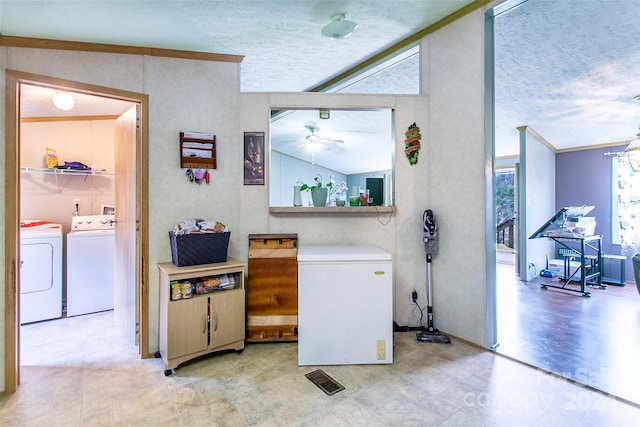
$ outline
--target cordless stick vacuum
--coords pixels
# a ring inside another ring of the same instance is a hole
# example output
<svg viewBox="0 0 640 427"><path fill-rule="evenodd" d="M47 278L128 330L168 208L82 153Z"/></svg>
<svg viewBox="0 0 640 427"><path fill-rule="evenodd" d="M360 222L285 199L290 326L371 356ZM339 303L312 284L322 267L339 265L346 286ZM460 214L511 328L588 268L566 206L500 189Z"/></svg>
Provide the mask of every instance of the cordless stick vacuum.
<svg viewBox="0 0 640 427"><path fill-rule="evenodd" d="M424 233L423 240L425 248L427 272L427 326L426 331L418 332L416 336L418 342L446 343L445 344L451 343L451 339L447 335L439 333L438 329L434 329L432 299L432 275L431 266L432 258L437 252L438 235L436 223L431 210L426 210L423 215L423 229Z"/></svg>

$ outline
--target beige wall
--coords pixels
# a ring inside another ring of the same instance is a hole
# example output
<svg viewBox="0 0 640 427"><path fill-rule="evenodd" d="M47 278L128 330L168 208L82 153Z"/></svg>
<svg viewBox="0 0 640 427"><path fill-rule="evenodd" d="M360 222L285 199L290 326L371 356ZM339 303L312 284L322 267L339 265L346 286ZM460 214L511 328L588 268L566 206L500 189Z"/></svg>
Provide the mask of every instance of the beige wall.
<svg viewBox="0 0 640 427"><path fill-rule="evenodd" d="M427 143L430 147L429 165L426 179L430 192L430 206L439 224L440 247L438 255L433 261L434 307L437 327L452 334L483 346L487 346L487 331L485 223L485 192L484 103L484 10L477 10L423 39L422 45L427 44L428 58L421 58L423 66L421 76L429 81L421 86L429 89L430 109L429 128Z"/></svg>
<svg viewBox="0 0 640 427"><path fill-rule="evenodd" d="M535 279L541 269L546 267L548 258L554 259L556 244L552 239L528 239L532 235L556 213L556 151L534 131L528 127L518 127L520 135L520 168L518 174L524 183L518 186L519 195L518 200L520 240L518 258L520 268L519 278L527 281ZM529 267L533 264L533 268Z"/></svg>
<svg viewBox="0 0 640 427"><path fill-rule="evenodd" d="M21 189L21 219L38 219L61 223L65 232L69 231L75 199L79 199L79 215L92 215L99 214L102 205L111 205L115 204L114 181L114 120L65 120L63 121L43 121L22 123L21 128L20 167L37 169L33 171L22 171L20 175ZM58 157L58 164L62 166L66 162L79 161L95 169L105 169L111 175L57 175L37 170L46 167L45 152L47 147L55 149Z"/></svg>
<svg viewBox="0 0 640 427"><path fill-rule="evenodd" d="M422 214L428 203L428 187L424 185L429 163L429 148L427 134L423 133L423 147L417 165L411 167L404 153L405 145L405 133L411 124L416 123L425 132L428 128L428 98L423 96L374 96L308 93L242 94L241 122L244 131L264 131L268 141L270 108L279 109L293 107L359 108L374 107L394 108L395 112L395 200L396 212L392 214L308 214L303 210L298 214L268 214L268 186L246 186L242 194L241 224L243 237L250 233L298 233L298 245L375 245L391 253L394 260L395 306L395 319L400 325L415 324L416 320L411 317L413 307L410 300L411 290L420 287L423 301L425 296L425 276L423 267L416 278L416 263L423 264L422 227ZM247 256L247 248L245 243L242 254L244 260Z"/></svg>
<svg viewBox="0 0 640 427"><path fill-rule="evenodd" d="M422 60L422 88L428 91L428 97L384 96L336 97L331 95L269 94L239 94L239 64L160 58L154 57L12 48L0 48L0 78L4 79L6 68L149 94L149 181L150 187L149 266L171 259L167 233L179 219L192 216L216 219L226 223L232 231L229 255L247 259L247 234L259 232L298 232L301 244L375 244L393 253L396 291L395 316L399 324L411 323L409 291L417 288L421 305L425 304L425 262L422 241L422 211L433 208L440 227L440 248L434 263L436 326L448 333L486 346L486 309L484 204L483 79L483 11L477 11L427 37L421 44L427 55ZM270 215L268 211L268 190L260 186L242 186L242 131L268 131L268 113L270 105L291 106L321 100L328 106L339 104L341 98L347 103L396 107L396 212L387 224L388 216ZM217 134L218 168L211 172L211 185L194 185L186 179L178 161L178 134L180 130L210 132ZM404 154L404 131L414 122L420 126L423 137L418 165L410 166ZM150 351L157 349L158 305L157 269L150 267ZM0 131L4 136L4 108L2 104ZM0 102L4 103L4 85L0 85ZM4 203L0 203L0 215L4 215ZM4 304L0 321L4 320Z"/></svg>
<svg viewBox="0 0 640 427"><path fill-rule="evenodd" d="M150 202L149 229L150 301L149 305L150 349L155 351L158 340L158 273L154 267L157 262L171 260L167 232L181 219L191 216L220 219L232 229L231 256L237 256L239 237L233 231L239 228L238 213L240 206L237 195L241 191L242 165L242 147L238 124L239 108L239 64L142 56L15 48L0 48L0 78L4 81L7 69L43 75L135 92L148 94L150 99L149 118L149 186ZM211 172L211 185L190 184L179 165L179 131L199 131L216 133L218 143L218 168ZM1 84L0 130L3 142L5 128L4 99L5 85ZM2 286L2 308L0 314L0 322L4 322L4 286ZM4 355L4 335L0 341L0 354ZM4 176L4 161L0 165ZM4 202L0 204L4 217ZM4 385L4 371L0 380ZM4 366L3 355L0 362ZM0 327L4 332L4 323Z"/></svg>

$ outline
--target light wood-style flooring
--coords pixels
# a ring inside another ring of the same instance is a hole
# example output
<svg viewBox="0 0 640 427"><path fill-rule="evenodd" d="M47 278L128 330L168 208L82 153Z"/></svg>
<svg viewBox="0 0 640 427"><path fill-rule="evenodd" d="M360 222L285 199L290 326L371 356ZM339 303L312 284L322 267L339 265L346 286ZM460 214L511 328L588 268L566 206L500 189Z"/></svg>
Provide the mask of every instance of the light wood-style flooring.
<svg viewBox="0 0 640 427"><path fill-rule="evenodd" d="M590 297L585 297L580 294L551 288L542 289L540 283L563 285L557 278L540 278L527 282L517 281L513 265L497 263L498 326L498 341L497 352L606 392L620 398L640 404L640 310L640 296L634 283L629 283L624 287L609 285L604 289L589 287Z"/></svg>

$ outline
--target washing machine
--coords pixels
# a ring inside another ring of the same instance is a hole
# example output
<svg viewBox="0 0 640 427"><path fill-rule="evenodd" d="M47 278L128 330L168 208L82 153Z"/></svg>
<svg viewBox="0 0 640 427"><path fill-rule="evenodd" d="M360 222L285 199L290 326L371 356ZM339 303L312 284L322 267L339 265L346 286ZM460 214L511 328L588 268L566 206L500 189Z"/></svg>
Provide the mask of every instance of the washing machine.
<svg viewBox="0 0 640 427"><path fill-rule="evenodd" d="M115 261L115 217L108 215L72 216L71 230L67 234L67 316L75 316L114 309L114 301L115 279L114 273Z"/></svg>
<svg viewBox="0 0 640 427"><path fill-rule="evenodd" d="M20 324L58 318L62 317L62 279L63 257L63 229L61 224L45 221L27 220L20 223Z"/></svg>

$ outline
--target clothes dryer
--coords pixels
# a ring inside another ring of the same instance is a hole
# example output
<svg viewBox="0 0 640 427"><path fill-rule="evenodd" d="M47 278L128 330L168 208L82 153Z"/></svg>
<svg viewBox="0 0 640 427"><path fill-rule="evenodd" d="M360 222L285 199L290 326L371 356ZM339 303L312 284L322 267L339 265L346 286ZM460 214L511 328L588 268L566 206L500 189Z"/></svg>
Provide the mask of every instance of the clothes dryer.
<svg viewBox="0 0 640 427"><path fill-rule="evenodd" d="M44 221L26 220L20 223L20 324L58 318L62 317L62 278L63 256L63 233L61 224Z"/></svg>
<svg viewBox="0 0 640 427"><path fill-rule="evenodd" d="M67 316L73 316L114 309L115 278L114 274L115 260L115 217L107 215L90 215L72 217L71 231L67 235Z"/></svg>

